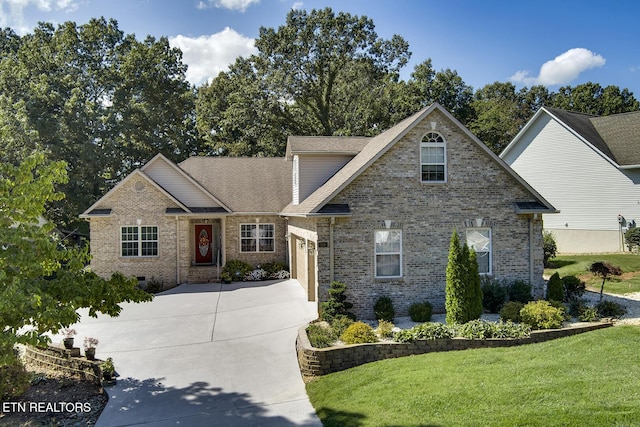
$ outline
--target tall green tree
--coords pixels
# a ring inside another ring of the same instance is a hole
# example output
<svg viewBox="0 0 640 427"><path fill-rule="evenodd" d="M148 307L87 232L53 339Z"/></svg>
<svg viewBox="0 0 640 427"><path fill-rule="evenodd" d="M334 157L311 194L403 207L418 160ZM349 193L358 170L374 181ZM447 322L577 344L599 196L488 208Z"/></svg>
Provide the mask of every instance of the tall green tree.
<svg viewBox="0 0 640 427"><path fill-rule="evenodd" d="M374 135L391 125L392 102L397 90L398 74L410 57L406 41L395 34L389 41L378 37L372 19L326 9L310 11L293 10L287 15L286 24L278 28L261 28L256 44L259 53L247 59L239 58L227 73L222 73L208 85L199 88L197 106L198 130L219 154L245 155L283 155L287 135Z"/></svg>
<svg viewBox="0 0 640 427"><path fill-rule="evenodd" d="M60 188L70 197L55 202L47 214L59 224L68 225L76 221L78 215L125 175L159 152L177 161L201 151L201 143L195 130L195 93L185 78L186 67L182 62L181 52L170 47L166 38L156 39L148 36L143 42L118 30L117 21L100 18L79 26L70 21L56 27L43 22L31 33L18 38L10 29L0 33L0 92L3 98L0 108L5 120L18 122L31 137L24 149L16 151L14 146L0 146L0 159L13 161L34 149L43 149L51 159L66 161L70 180ZM15 112L16 117L5 117Z"/></svg>
<svg viewBox="0 0 640 427"><path fill-rule="evenodd" d="M446 323L451 324L462 324L480 318L483 310L482 301L483 299L476 255L474 250L469 248L467 243L461 245L456 229L451 237L446 274L445 305L446 311Z"/></svg>
<svg viewBox="0 0 640 427"><path fill-rule="evenodd" d="M575 87L566 86L561 88L554 94L551 106L572 111L600 116L635 111L640 110L640 103L627 88L622 90L616 86L608 86L604 88L598 83L589 82Z"/></svg>
<svg viewBox="0 0 640 427"><path fill-rule="evenodd" d="M65 247L65 242L55 238L52 223L41 221L47 203L62 199L65 195L55 191L56 184L67 182L67 176L64 162L47 162L43 153L36 153L25 157L19 166L8 163L0 163L0 274L0 322L3 328L0 338L0 365L12 362L14 344L43 344L47 342L46 332L55 332L79 321L78 308L89 308L89 315L94 316L100 312L116 317L121 311L120 303L149 301L153 297L137 288L135 277L128 279L118 273L107 281L84 268L89 259L86 248Z"/></svg>

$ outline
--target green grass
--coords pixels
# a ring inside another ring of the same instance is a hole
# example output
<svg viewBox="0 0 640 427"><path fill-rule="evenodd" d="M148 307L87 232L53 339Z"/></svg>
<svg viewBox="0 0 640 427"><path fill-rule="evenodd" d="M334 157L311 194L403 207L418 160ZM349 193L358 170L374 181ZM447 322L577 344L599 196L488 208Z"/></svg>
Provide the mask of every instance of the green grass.
<svg viewBox="0 0 640 427"><path fill-rule="evenodd" d="M545 276L549 276L557 271L561 277L569 275L574 275L581 278L586 283L588 288L599 292L602 281L602 279L589 272L589 267L593 262L600 261L605 261L621 268L624 273L622 277L613 277L606 281L604 291L616 294L622 294L636 292L640 292L640 255L630 254L591 254L587 255L560 255L550 261L555 268L545 268Z"/></svg>
<svg viewBox="0 0 640 427"><path fill-rule="evenodd" d="M509 348L468 350L455 352L438 353L381 361L321 377L306 385L308 394L324 426L358 427L375 426L621 426L639 425L640 414L640 326L620 326L541 343Z"/></svg>

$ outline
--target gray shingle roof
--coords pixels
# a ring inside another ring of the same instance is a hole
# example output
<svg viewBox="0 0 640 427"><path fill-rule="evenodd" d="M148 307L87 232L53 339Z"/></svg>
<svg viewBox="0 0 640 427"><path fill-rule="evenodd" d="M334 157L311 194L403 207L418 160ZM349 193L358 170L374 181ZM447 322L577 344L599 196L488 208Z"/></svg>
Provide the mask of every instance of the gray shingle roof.
<svg viewBox="0 0 640 427"><path fill-rule="evenodd" d="M594 127L605 142L614 156L614 158L620 166L640 165L640 111L597 117L590 119Z"/></svg>
<svg viewBox="0 0 640 427"><path fill-rule="evenodd" d="M291 163L283 158L212 157L192 157L180 163L178 166L236 213L279 213L292 199L292 168Z"/></svg>

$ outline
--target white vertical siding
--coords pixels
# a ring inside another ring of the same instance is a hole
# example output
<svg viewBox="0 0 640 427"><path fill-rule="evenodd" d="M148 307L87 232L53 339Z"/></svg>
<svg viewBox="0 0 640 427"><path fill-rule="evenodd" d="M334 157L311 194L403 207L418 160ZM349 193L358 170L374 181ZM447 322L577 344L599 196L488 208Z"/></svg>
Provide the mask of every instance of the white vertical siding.
<svg viewBox="0 0 640 427"><path fill-rule="evenodd" d="M640 182L640 173L621 171L605 157L574 135L562 125L545 114L523 134L518 146L505 155L504 160L545 198L562 212L544 216L544 225L546 229L580 230L618 230L617 215L621 214L629 221L633 219L640 223L640 188L635 183Z"/></svg>
<svg viewBox="0 0 640 427"><path fill-rule="evenodd" d="M299 156L299 162L298 166L299 172L298 178L299 182L299 200L302 201L323 184L347 163L352 159L352 156L344 155L309 155L305 156Z"/></svg>
<svg viewBox="0 0 640 427"><path fill-rule="evenodd" d="M292 193L292 203L295 205L299 204L299 158L298 154L293 156L292 179L293 186Z"/></svg>
<svg viewBox="0 0 640 427"><path fill-rule="evenodd" d="M186 206L195 207L217 207L218 205L205 193L172 166L161 159L156 160L145 167L144 172L149 176L164 189Z"/></svg>

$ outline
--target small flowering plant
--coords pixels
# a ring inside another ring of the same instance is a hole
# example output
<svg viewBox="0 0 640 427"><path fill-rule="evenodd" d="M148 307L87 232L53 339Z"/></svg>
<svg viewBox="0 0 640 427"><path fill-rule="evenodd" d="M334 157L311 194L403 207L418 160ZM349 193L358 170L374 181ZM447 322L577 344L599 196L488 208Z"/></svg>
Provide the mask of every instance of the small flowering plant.
<svg viewBox="0 0 640 427"><path fill-rule="evenodd" d="M99 343L99 340L95 338L91 337L86 337L84 340L84 346L85 350L90 349L95 349Z"/></svg>
<svg viewBox="0 0 640 427"><path fill-rule="evenodd" d="M64 328L60 331L64 337L65 338L73 338L77 333L75 329L69 328Z"/></svg>

